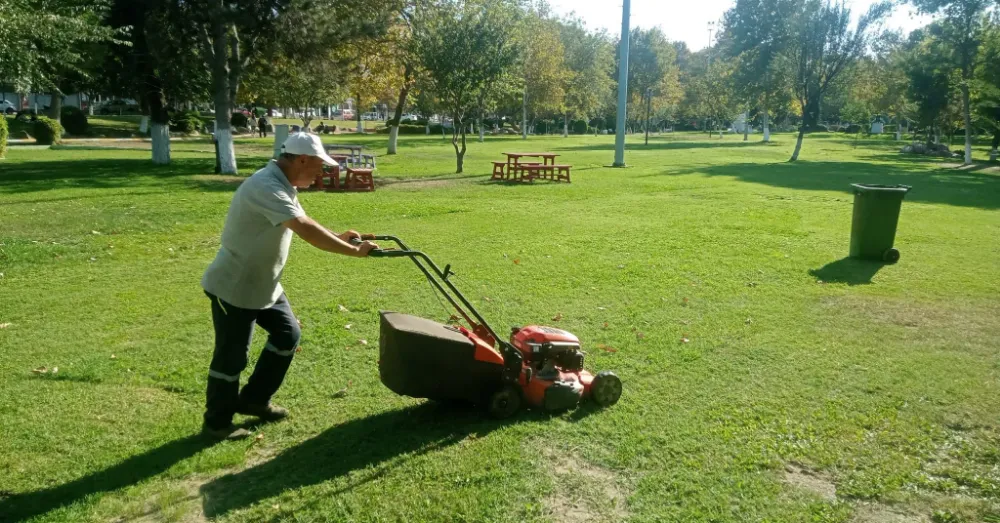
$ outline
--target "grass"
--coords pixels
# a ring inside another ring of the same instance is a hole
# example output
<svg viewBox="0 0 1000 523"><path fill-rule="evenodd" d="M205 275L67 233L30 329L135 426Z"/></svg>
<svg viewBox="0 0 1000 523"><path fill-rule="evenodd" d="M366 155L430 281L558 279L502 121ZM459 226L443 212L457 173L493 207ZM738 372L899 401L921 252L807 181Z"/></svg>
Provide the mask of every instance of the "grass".
<svg viewBox="0 0 1000 523"><path fill-rule="evenodd" d="M680 134L630 144L627 169L610 169L614 137L495 139L470 144L465 175L455 175L452 145L435 137L402 137L399 156L379 158L380 189L370 194L302 193L306 211L332 228L395 233L457 271L456 282L498 328L535 323L557 325L581 336L590 370L616 369L626 385L622 401L604 412L587 407L554 416L526 412L507 424L391 394L377 379L377 310L399 310L445 321L449 315L411 265L402 261L334 258L295 240L283 283L304 329L303 346L276 401L293 411L287 423L256 427L257 440L209 445L198 437L212 336L208 304L197 283L216 250L227 205L240 178L213 175L210 143L174 143L172 166L153 167L145 143L118 149L68 147L46 150L12 147L0 171L0 521L619 521L927 521L1000 519L998 343L1000 336L1000 173L984 164L962 171L937 160L900 156L892 143L810 135L799 163L786 164L795 136L779 134L772 145ZM912 184L904 203L897 240L901 262L888 267L845 259L851 222L851 182ZM573 184L504 185L487 182L490 164L503 151L549 149L574 166ZM245 139L236 146L243 175L261 166L272 149L266 139ZM353 137L381 153L385 136ZM257 333L251 355L259 354L264 337Z"/></svg>

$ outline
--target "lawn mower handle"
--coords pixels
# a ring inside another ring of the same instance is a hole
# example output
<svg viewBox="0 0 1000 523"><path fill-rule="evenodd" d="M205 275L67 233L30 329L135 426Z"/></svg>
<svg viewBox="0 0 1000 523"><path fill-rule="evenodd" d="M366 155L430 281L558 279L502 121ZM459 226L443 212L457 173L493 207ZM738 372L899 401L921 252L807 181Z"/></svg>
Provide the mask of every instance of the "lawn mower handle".
<svg viewBox="0 0 1000 523"><path fill-rule="evenodd" d="M520 353L501 337L494 330L478 311L448 278L452 275L450 265L446 265L443 271L423 252L411 249L401 240L395 236L385 235L363 234L360 239L356 238L351 240L352 244L357 245L364 241L390 241L399 246L399 250L393 249L372 249L367 256L376 257L409 257L423 273L436 289L440 291L464 319L475 329L477 325L482 326L499 346L505 359L505 365L510 366L505 374L505 379L514 380L519 376L521 361ZM470 317L469 312L475 319Z"/></svg>

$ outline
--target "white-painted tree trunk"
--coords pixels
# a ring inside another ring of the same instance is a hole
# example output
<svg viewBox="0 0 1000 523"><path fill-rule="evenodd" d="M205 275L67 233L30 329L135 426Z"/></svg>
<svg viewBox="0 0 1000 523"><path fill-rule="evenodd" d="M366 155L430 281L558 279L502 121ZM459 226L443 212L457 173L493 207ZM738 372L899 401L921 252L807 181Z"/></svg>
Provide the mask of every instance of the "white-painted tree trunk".
<svg viewBox="0 0 1000 523"><path fill-rule="evenodd" d="M480 143L484 143L485 139L485 133L481 117L477 122L477 124L479 132L479 141Z"/></svg>
<svg viewBox="0 0 1000 523"><path fill-rule="evenodd" d="M901 141L902 137L902 124L897 122L895 136L895 141Z"/></svg>
<svg viewBox="0 0 1000 523"><path fill-rule="evenodd" d="M763 143L769 143L770 141L769 116L766 107L762 112L762 121Z"/></svg>
<svg viewBox="0 0 1000 523"><path fill-rule="evenodd" d="M286 124L280 124L275 126L274 127L274 133L273 158L277 158L281 153L281 147L287 139L289 135L289 126Z"/></svg>
<svg viewBox="0 0 1000 523"><path fill-rule="evenodd" d="M522 101L522 139L526 140L528 132L527 127L527 89L525 86Z"/></svg>
<svg viewBox="0 0 1000 523"><path fill-rule="evenodd" d="M152 151L152 160L154 164L161 165L166 165L170 163L170 142L169 129L167 125L154 122L151 127Z"/></svg>
<svg viewBox="0 0 1000 523"><path fill-rule="evenodd" d="M428 135L429 137L431 130L430 132L430 127L429 122L425 127L425 135Z"/></svg>
<svg viewBox="0 0 1000 523"><path fill-rule="evenodd" d="M146 134L149 130L149 116L143 115L140 120L139 131L140 134Z"/></svg>
<svg viewBox="0 0 1000 523"><path fill-rule="evenodd" d="M394 125L390 127L389 140L387 150L387 154L394 155L392 154L397 154L397 149L399 130L399 125Z"/></svg>
<svg viewBox="0 0 1000 523"><path fill-rule="evenodd" d="M237 166L232 131L229 127L222 129L217 129L215 133L215 138L218 143L220 170L221 174L237 174Z"/></svg>
<svg viewBox="0 0 1000 523"><path fill-rule="evenodd" d="M989 161L992 162L996 162L998 157L998 149L994 149L990 151L989 156Z"/></svg>
<svg viewBox="0 0 1000 523"><path fill-rule="evenodd" d="M568 113L567 113L565 114L564 115L564 121L563 136L564 138L568 138L569 133L568 128Z"/></svg>

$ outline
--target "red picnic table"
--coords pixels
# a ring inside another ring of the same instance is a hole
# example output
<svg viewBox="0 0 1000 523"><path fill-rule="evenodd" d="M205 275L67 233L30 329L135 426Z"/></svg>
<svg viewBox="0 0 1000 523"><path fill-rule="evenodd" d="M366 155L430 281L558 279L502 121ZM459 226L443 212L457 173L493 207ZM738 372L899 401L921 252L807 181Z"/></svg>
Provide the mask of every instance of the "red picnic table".
<svg viewBox="0 0 1000 523"><path fill-rule="evenodd" d="M507 158L507 162L493 162L494 166L493 174L491 179L510 179L521 180L525 179L524 172L528 173L527 177L530 182L539 177L544 177L551 172L553 179L564 179L569 182L569 166L555 166L555 160L560 154L546 152L538 153L503 153ZM541 158L543 163L533 162L522 162L521 158ZM555 177L555 172L558 168L561 174L565 171L565 176Z"/></svg>

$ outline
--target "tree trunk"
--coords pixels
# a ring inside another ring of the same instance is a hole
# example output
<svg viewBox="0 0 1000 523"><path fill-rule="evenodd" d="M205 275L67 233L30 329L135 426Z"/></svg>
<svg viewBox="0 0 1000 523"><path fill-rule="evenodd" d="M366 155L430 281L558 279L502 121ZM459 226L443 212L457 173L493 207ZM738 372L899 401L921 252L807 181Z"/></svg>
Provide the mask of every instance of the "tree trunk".
<svg viewBox="0 0 1000 523"><path fill-rule="evenodd" d="M897 120L895 136L895 141L901 141L902 137L902 123Z"/></svg>
<svg viewBox="0 0 1000 523"><path fill-rule="evenodd" d="M388 156L397 154L398 139L400 122L410 88L412 73L412 65L408 63L404 66L403 85L400 91L395 110L393 119L389 122L390 129L388 146L387 151Z"/></svg>
<svg viewBox="0 0 1000 523"><path fill-rule="evenodd" d="M769 119L768 110L764 108L762 113L763 139L763 143L770 143L770 138Z"/></svg>
<svg viewBox="0 0 1000 523"><path fill-rule="evenodd" d="M220 172L226 174L237 174L237 168L229 116L233 109L232 90L230 86L230 66L227 28L221 19L212 22L211 68L213 89L213 99L215 107L215 120L216 126L215 139L218 143Z"/></svg>
<svg viewBox="0 0 1000 523"><path fill-rule="evenodd" d="M393 155L397 154L397 150L399 130L399 125L392 125L389 130L389 141L387 151L387 155Z"/></svg>
<svg viewBox="0 0 1000 523"><path fill-rule="evenodd" d="M744 133L743 141L746 142L748 141L749 123L749 113L748 111L744 113Z"/></svg>
<svg viewBox="0 0 1000 523"><path fill-rule="evenodd" d="M92 94L88 93L87 110L88 116L94 116L94 98Z"/></svg>
<svg viewBox="0 0 1000 523"><path fill-rule="evenodd" d="M170 164L170 142L169 129L167 124L153 122L151 128L152 150L152 163L159 165L166 165Z"/></svg>
<svg viewBox="0 0 1000 523"><path fill-rule="evenodd" d="M453 121L453 136L452 143L456 152L457 162L457 174L462 174L464 167L464 156L466 152L466 129L465 124L460 117L455 117ZM459 147L459 137L460 139L461 147Z"/></svg>
<svg viewBox="0 0 1000 523"><path fill-rule="evenodd" d="M971 119L970 96L970 90L967 82L963 82L961 89L962 93L965 131L964 165L972 165L972 132L973 132Z"/></svg>
<svg viewBox="0 0 1000 523"><path fill-rule="evenodd" d="M61 122L61 118L62 100L63 96L60 91L54 91L51 96L49 111L49 117L57 121Z"/></svg>
<svg viewBox="0 0 1000 523"><path fill-rule="evenodd" d="M483 121L482 116L480 116L476 124L478 128L479 134L479 142L484 144L485 140L485 133L483 125Z"/></svg>
<svg viewBox="0 0 1000 523"><path fill-rule="evenodd" d="M523 93L522 102L522 139L526 141L528 132L527 127L527 87L525 86Z"/></svg>
<svg viewBox="0 0 1000 523"><path fill-rule="evenodd" d="M804 124L800 129L798 135L795 147L792 155L788 162L793 162L797 161L800 153L803 140L804 136L805 126Z"/></svg>
<svg viewBox="0 0 1000 523"><path fill-rule="evenodd" d="M363 134L364 130L360 102L361 99L359 94L356 94L356 98L357 103L355 105L356 109L356 113L357 131L359 134Z"/></svg>
<svg viewBox="0 0 1000 523"><path fill-rule="evenodd" d="M564 113L564 121L563 136L564 138L568 138L569 133L568 126L568 113Z"/></svg>
<svg viewBox="0 0 1000 523"><path fill-rule="evenodd" d="M139 128L139 133L144 136L149 130L149 116L143 115L141 118Z"/></svg>
<svg viewBox="0 0 1000 523"><path fill-rule="evenodd" d="M430 126L429 121L425 126L425 135L430 135Z"/></svg>

